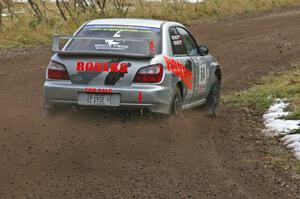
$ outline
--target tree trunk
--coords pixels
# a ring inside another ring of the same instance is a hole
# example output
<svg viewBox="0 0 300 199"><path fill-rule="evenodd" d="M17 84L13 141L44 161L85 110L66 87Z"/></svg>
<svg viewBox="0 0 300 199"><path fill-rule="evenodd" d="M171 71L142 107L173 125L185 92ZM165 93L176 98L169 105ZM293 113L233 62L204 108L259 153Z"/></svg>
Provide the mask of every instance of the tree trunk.
<svg viewBox="0 0 300 199"><path fill-rule="evenodd" d="M120 16L124 16L123 17L127 15L129 7L130 6L127 0L113 0L113 5L118 15L119 14Z"/></svg>
<svg viewBox="0 0 300 199"><path fill-rule="evenodd" d="M4 6L0 1L0 32L2 32L2 28L3 24L2 19L2 15L4 7Z"/></svg>
<svg viewBox="0 0 300 199"><path fill-rule="evenodd" d="M43 17L42 13L38 5L32 0L28 0L28 2L30 5L36 16L38 20L38 21L42 21Z"/></svg>
<svg viewBox="0 0 300 199"><path fill-rule="evenodd" d="M14 22L15 13L14 12L12 8L13 7L13 3L12 0L3 0L3 7L6 6L4 7L8 10L10 18L11 18L12 22Z"/></svg>
<svg viewBox="0 0 300 199"><path fill-rule="evenodd" d="M102 16L105 16L106 6L107 1L105 0L96 0L96 4L97 4L100 10Z"/></svg>
<svg viewBox="0 0 300 199"><path fill-rule="evenodd" d="M62 17L66 22L67 20L67 18L63 10L60 5L59 0L56 0L56 5L59 10Z"/></svg>

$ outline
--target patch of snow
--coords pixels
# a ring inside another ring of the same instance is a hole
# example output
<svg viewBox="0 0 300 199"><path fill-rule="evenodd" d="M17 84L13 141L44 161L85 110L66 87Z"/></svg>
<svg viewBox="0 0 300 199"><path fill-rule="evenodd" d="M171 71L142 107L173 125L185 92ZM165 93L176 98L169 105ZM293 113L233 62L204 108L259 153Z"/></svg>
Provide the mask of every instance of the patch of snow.
<svg viewBox="0 0 300 199"><path fill-rule="evenodd" d="M288 116L290 114L289 112L285 112L284 109L288 107L289 103L287 103L285 99L276 99L274 104L269 108L267 112L263 115L264 121L265 126L268 133L274 136L277 135L282 135L284 136L280 139L287 148L292 149L292 151L294 155L297 159L300 159L300 134L288 134L300 128L300 120L289 120L279 119L284 116Z"/></svg>
<svg viewBox="0 0 300 199"><path fill-rule="evenodd" d="M300 134L293 134L289 135L286 135L280 139L286 147L292 149L292 151L294 155L297 159L300 159Z"/></svg>
<svg viewBox="0 0 300 199"><path fill-rule="evenodd" d="M285 99L276 99L274 104L268 109L267 113L263 115L265 125L267 130L274 133L274 135L282 134L286 134L290 133L294 130L298 129L300 124L300 120L291 120L279 119L284 116L288 116L290 113L283 110L288 107L289 103L287 103Z"/></svg>

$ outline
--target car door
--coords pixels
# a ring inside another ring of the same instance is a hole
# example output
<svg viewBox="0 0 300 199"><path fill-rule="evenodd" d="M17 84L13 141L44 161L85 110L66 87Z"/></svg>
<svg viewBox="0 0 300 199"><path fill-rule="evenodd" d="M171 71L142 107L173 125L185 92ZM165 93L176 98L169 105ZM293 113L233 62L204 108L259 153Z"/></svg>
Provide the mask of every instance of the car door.
<svg viewBox="0 0 300 199"><path fill-rule="evenodd" d="M181 27L177 27L177 30L184 44L186 51L188 55L191 59L193 63L194 68L193 73L194 79L193 77L194 83L193 81L194 87L192 101L197 101L202 99L206 97L206 94L208 89L209 71L208 62L205 56L201 56L196 40L193 37L187 30Z"/></svg>
<svg viewBox="0 0 300 199"><path fill-rule="evenodd" d="M184 89L183 98L183 105L189 103L193 96L194 92L194 87L193 76L194 67L193 62L190 56L187 54L186 49L182 40L182 39L177 30L176 27L171 27L169 30L170 37L172 45L173 54L173 58L176 66L176 71L179 68L183 69L187 72L184 74L190 74L191 78L187 78L178 76L182 81L183 79L183 83L186 89ZM174 70L173 75L176 75L176 72Z"/></svg>

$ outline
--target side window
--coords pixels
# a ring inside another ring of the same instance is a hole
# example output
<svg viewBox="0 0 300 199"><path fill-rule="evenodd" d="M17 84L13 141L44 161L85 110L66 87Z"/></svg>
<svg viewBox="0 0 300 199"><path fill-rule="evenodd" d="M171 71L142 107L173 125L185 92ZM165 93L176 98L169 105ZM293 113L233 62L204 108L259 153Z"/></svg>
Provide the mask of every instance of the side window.
<svg viewBox="0 0 300 199"><path fill-rule="evenodd" d="M192 37L185 29L178 27L177 30L180 35L182 39L188 55L191 56L199 55L198 50L198 46L194 39Z"/></svg>
<svg viewBox="0 0 300 199"><path fill-rule="evenodd" d="M187 54L181 37L180 36L177 31L176 28L170 28L169 32L170 32L171 41L172 45L173 53L175 55L185 55Z"/></svg>

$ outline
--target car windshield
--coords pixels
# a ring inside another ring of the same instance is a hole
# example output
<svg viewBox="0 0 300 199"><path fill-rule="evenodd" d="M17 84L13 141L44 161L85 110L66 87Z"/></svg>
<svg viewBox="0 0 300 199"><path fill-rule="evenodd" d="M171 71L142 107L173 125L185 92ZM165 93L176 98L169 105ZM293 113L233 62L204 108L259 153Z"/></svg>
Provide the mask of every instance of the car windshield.
<svg viewBox="0 0 300 199"><path fill-rule="evenodd" d="M87 25L82 28L76 36L80 36L98 38L89 40L83 39L74 39L68 44L67 50L74 50L78 51L82 50L87 51L106 51L111 52L130 53L134 53L141 54L139 53L149 54L149 52L153 54L161 54L161 39L160 28L156 28L143 26L114 25L105 25Z"/></svg>

